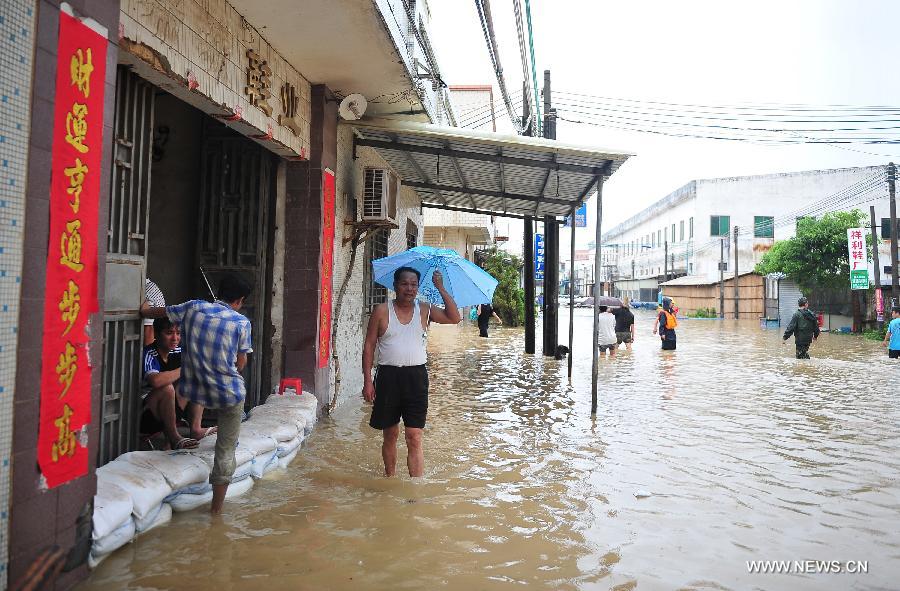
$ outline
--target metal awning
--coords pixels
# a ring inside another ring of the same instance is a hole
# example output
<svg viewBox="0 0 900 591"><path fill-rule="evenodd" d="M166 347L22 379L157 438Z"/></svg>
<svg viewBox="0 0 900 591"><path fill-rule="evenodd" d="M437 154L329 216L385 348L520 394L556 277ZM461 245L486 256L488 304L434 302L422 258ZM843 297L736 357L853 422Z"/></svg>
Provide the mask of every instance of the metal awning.
<svg viewBox="0 0 900 591"><path fill-rule="evenodd" d="M400 176L404 185L414 188L422 198L422 206L426 207L518 218L529 216L567 216L582 203L601 177L609 177L632 155L624 152L570 145L553 140L523 136L515 136L425 124L381 120L352 122L356 132L353 145L374 148Z"/></svg>

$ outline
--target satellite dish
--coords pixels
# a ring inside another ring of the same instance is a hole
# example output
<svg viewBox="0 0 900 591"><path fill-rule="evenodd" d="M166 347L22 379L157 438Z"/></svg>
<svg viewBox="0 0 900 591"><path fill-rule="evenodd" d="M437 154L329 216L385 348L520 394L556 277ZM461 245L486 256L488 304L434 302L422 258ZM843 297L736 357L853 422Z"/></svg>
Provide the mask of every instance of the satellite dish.
<svg viewBox="0 0 900 591"><path fill-rule="evenodd" d="M367 99L361 94L355 93L349 95L342 100L339 106L339 114L342 119L347 120L359 120L364 114L367 108Z"/></svg>

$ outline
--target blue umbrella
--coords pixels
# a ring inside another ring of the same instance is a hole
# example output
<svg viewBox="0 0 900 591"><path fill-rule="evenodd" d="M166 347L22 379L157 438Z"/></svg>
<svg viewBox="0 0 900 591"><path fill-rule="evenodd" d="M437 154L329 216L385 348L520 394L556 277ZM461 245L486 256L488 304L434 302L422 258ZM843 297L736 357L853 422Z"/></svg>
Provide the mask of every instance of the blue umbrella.
<svg viewBox="0 0 900 591"><path fill-rule="evenodd" d="M433 272L438 269L442 274L444 286L459 307L469 306L491 302L498 282L490 275L473 263L465 259L453 250L436 248L428 246L419 246L400 253L372 261L374 282L393 290L394 270L404 266L413 268L420 272L419 297L431 303L442 304L442 299L432 280Z"/></svg>

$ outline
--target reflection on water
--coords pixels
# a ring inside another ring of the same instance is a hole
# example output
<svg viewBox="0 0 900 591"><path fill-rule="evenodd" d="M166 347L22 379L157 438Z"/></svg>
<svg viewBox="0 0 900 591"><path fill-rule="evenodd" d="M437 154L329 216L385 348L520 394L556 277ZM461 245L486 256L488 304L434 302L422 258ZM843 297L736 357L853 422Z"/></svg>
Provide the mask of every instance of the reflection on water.
<svg viewBox="0 0 900 591"><path fill-rule="evenodd" d="M549 589L893 589L900 574L900 495L898 448L900 441L900 370L876 344L851 336L823 335L811 349L812 361L793 360L793 345L751 323L683 321L679 328L678 351L662 353L651 331L652 316L641 313L634 351L601 362L600 411L590 418L590 311L577 311L573 384L566 377L566 362L523 354L522 329L494 329L490 339L480 339L474 326L435 328L430 339L431 402L425 440L426 478L382 478L380 434L367 427L368 407L350 400L320 424L293 465L274 479L259 482L248 495L227 504L224 521L212 524L202 511L177 515L170 525L146 535L104 562L82 589L431 589L505 589L517 584ZM868 574L749 574L749 560L868 560Z"/></svg>

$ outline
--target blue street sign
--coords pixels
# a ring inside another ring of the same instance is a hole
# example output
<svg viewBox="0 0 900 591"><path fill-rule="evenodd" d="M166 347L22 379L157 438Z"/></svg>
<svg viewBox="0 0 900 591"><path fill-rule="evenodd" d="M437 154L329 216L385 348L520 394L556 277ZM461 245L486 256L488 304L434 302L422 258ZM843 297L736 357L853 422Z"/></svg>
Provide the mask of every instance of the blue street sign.
<svg viewBox="0 0 900 591"><path fill-rule="evenodd" d="M544 275L545 252L544 241L544 236L541 234L535 234L534 255L534 275L536 280L544 280Z"/></svg>
<svg viewBox="0 0 900 591"><path fill-rule="evenodd" d="M584 202L575 212L575 227L587 227L586 217L587 219L587 206ZM571 227L571 216L565 218L565 227Z"/></svg>

